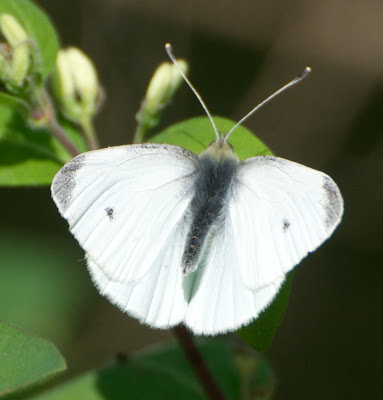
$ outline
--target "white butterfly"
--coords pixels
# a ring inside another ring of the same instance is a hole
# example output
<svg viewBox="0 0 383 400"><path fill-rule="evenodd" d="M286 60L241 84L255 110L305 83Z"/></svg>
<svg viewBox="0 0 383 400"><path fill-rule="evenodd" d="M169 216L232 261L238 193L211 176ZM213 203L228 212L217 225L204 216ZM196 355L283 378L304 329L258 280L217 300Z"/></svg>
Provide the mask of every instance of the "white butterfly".
<svg viewBox="0 0 383 400"><path fill-rule="evenodd" d="M270 156L261 156L239 161L227 140L230 133L224 137L217 134L217 139L199 156L183 148L167 144L142 144L113 147L81 154L65 165L53 179L52 196L61 214L68 222L72 233L86 252L89 271L99 291L122 310L153 327L165 329L184 322L195 334L211 335L235 330L255 319L264 310L277 294L288 272L307 255L329 238L339 223L343 212L343 201L338 187L330 177L323 173L284 159Z"/></svg>

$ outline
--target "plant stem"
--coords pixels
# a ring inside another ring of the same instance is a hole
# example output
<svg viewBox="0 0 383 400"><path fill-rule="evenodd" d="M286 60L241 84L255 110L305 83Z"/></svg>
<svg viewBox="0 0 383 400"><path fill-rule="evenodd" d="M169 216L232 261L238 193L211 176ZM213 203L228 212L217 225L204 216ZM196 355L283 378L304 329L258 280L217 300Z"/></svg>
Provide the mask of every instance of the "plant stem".
<svg viewBox="0 0 383 400"><path fill-rule="evenodd" d="M187 358L205 391L210 400L225 400L225 397L217 383L212 375L195 344L192 335L182 324L173 328L173 332L177 339Z"/></svg>
<svg viewBox="0 0 383 400"><path fill-rule="evenodd" d="M138 122L136 130L133 137L133 142L134 144L141 143L144 141L144 136L146 132L146 129L144 129L143 125L142 125Z"/></svg>
<svg viewBox="0 0 383 400"><path fill-rule="evenodd" d="M70 139L69 139L54 115L52 114L50 118L48 119L47 123L47 127L51 132L56 139L63 145L70 154L74 157L81 153L81 151L74 145Z"/></svg>
<svg viewBox="0 0 383 400"><path fill-rule="evenodd" d="M44 87L38 87L40 88L35 88L31 102L31 114L32 120L40 120L43 127L49 130L52 134L66 149L72 156L76 156L81 153L81 152L74 143L70 140L61 126L58 121L56 115L54 106L52 101L48 93Z"/></svg>
<svg viewBox="0 0 383 400"><path fill-rule="evenodd" d="M100 146L97 137L92 121L90 117L87 117L82 120L81 124L80 124L87 142L89 150L95 150L99 149Z"/></svg>

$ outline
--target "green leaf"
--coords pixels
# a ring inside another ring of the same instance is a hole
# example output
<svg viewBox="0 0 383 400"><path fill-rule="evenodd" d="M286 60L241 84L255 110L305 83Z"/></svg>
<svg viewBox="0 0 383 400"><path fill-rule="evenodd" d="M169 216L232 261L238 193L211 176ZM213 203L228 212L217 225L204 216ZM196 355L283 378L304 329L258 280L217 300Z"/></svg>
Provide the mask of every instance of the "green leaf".
<svg viewBox="0 0 383 400"><path fill-rule="evenodd" d="M167 400L190 400L207 399L189 364L178 346L168 346L162 348L158 347L138 353L130 358L125 363L114 366L104 370L92 372L73 380L50 391L36 396L27 398L31 400L83 400L102 400L109 399L118 400L129 399L142 400L146 399ZM233 346L222 340L211 340L204 340L199 347L206 362L220 387L229 399L241 399L241 371L237 366L237 355ZM252 372L251 393L269 393L273 390L274 378L270 365L264 357L252 354L246 356L255 360L254 365L256 366ZM268 397L257 397L263 399Z"/></svg>
<svg viewBox="0 0 383 400"><path fill-rule="evenodd" d="M0 106L7 107L7 105L10 112L14 109L18 110L20 113L27 112L28 112L28 105L21 99L20 98L6 93L0 92ZM3 123L3 121L7 121L9 118L8 112L4 114L4 111L0 116L0 122Z"/></svg>
<svg viewBox="0 0 383 400"><path fill-rule="evenodd" d="M0 92L0 186L17 186L50 184L51 180L62 164L72 158L60 144L47 132L43 130L32 130L23 122L28 112L26 104L20 98ZM37 6L29 0L0 0L0 14L5 13L13 15L24 28L33 41L31 45L38 49L37 71L44 80L54 67L59 44L58 38L54 28L46 14ZM80 134L68 124L64 129L68 135L78 146L82 150L86 149Z"/></svg>
<svg viewBox="0 0 383 400"><path fill-rule="evenodd" d="M175 144L183 147L193 152L198 154L207 148L212 141L215 140L215 134L208 117L195 117L175 124L149 139L150 142ZM239 126L230 137L230 142L233 146L236 154L240 159L244 159L259 155L272 154L269 148L264 144L250 131L243 126ZM231 119L215 116L213 118L218 130L223 134L231 129L236 124Z"/></svg>
<svg viewBox="0 0 383 400"><path fill-rule="evenodd" d="M37 6L32 2L28 0L0 0L0 14L5 13L13 15L24 28L28 35L31 37L38 49L40 54L40 60L37 60L38 64L38 69L44 79L52 70L55 64L56 55L59 48L59 41L54 27L45 13Z"/></svg>
<svg viewBox="0 0 383 400"><path fill-rule="evenodd" d="M72 157L63 147L50 133L44 130L34 130L25 125L22 115L19 111L23 108L23 103L16 98L8 95L0 94L0 186L49 185L57 172L65 162L70 160ZM62 121L62 126L69 138L77 145L80 150L86 151L86 145L80 133L70 123Z"/></svg>
<svg viewBox="0 0 383 400"><path fill-rule="evenodd" d="M250 324L242 328L237 332L251 347L260 352L267 350L270 345L283 317L285 309L286 309L291 288L293 274L291 271L287 276L285 281L277 296L266 310L264 310L256 320Z"/></svg>
<svg viewBox="0 0 383 400"><path fill-rule="evenodd" d="M7 126L13 118L15 112L18 112L21 116L28 112L27 109L27 105L20 98L0 92L0 141L6 134L7 130L6 128Z"/></svg>
<svg viewBox="0 0 383 400"><path fill-rule="evenodd" d="M16 327L0 322L0 396L25 387L34 383L40 382L66 369L65 361L53 344L43 339L32 336Z"/></svg>
<svg viewBox="0 0 383 400"><path fill-rule="evenodd" d="M263 311L259 318L247 326L238 331L239 335L251 346L258 351L265 351L270 345L283 316L288 300L290 289L292 276L290 273L285 283L276 297L267 309ZM149 140L152 142L168 143L178 145L196 153L200 153L208 147L209 143L215 139L214 131L208 118L206 117L197 117L173 125ZM251 132L243 126L239 126L230 137L230 141L234 148L234 151L241 160L259 155L272 154L271 150L264 144ZM222 133L228 132L235 124L235 122L225 118L215 116L214 120L218 130Z"/></svg>
<svg viewBox="0 0 383 400"><path fill-rule="evenodd" d="M52 178L65 161L68 161L71 157L63 148L48 132L41 130L33 130L25 125L24 121L28 114L28 107L20 98L0 92L0 186L17 186L50 184ZM45 79L54 67L59 44L58 38L54 28L46 14L30 0L0 0L0 14L5 13L13 15L23 27L32 41L31 46L37 56L36 65L38 80ZM68 135L78 142L81 149L86 148L79 136L71 127L67 126Z"/></svg>

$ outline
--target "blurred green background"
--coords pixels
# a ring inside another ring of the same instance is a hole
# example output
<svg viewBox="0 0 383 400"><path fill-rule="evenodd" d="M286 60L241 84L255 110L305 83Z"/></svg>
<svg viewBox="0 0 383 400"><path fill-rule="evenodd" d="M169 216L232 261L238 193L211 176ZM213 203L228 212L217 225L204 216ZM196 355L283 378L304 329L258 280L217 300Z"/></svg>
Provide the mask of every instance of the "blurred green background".
<svg viewBox="0 0 383 400"><path fill-rule="evenodd" d="M375 0L325 0L320 2L291 0L184 1L132 0L38 0L38 4L47 11L59 31L63 45L77 45L91 56L98 68L107 96L105 106L95 122L103 146L130 143L135 127L134 116L152 73L158 64L166 58L164 43L170 40L178 57L185 57L190 63L190 77L213 113L237 120L259 102L310 64L314 72L305 82L276 99L246 123L276 154L326 172L333 177L340 187L345 200L345 219L332 238L297 268L288 309L268 355L275 369L278 381L275 399L375 399L381 396L381 361L383 357L382 222L383 45L383 2ZM0 188L0 320L16 324L55 342L67 359L72 373L104 365L119 352L132 350L169 338L169 333L144 327L120 312L98 295L87 274L82 251L69 233L50 198L49 188L21 189ZM183 87L166 113L163 126L202 113L201 108L189 89Z"/></svg>

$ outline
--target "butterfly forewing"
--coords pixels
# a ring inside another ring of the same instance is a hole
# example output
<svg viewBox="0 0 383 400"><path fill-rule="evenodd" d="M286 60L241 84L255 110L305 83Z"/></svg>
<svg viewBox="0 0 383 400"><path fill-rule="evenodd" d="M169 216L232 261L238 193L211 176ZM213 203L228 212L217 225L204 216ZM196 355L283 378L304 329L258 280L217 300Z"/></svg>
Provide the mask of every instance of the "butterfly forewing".
<svg viewBox="0 0 383 400"><path fill-rule="evenodd" d="M268 156L260 156L243 161L240 166L237 177L233 185L228 207L228 215L233 227L233 250L244 284L252 290L258 290L282 278L310 252L314 250L330 236L340 221L343 211L343 201L338 188L331 178L323 173L284 159Z"/></svg>
<svg viewBox="0 0 383 400"><path fill-rule="evenodd" d="M175 240L174 234L179 224L188 225L186 211L191 200L194 179L196 156L180 147L168 145L149 144L145 145L122 146L85 153L75 158L64 166L54 179L52 186L52 195L62 215L67 219L71 231L92 260L102 271L105 277L114 282L126 283L139 281L149 270L160 267L158 261L166 246L171 240Z"/></svg>

